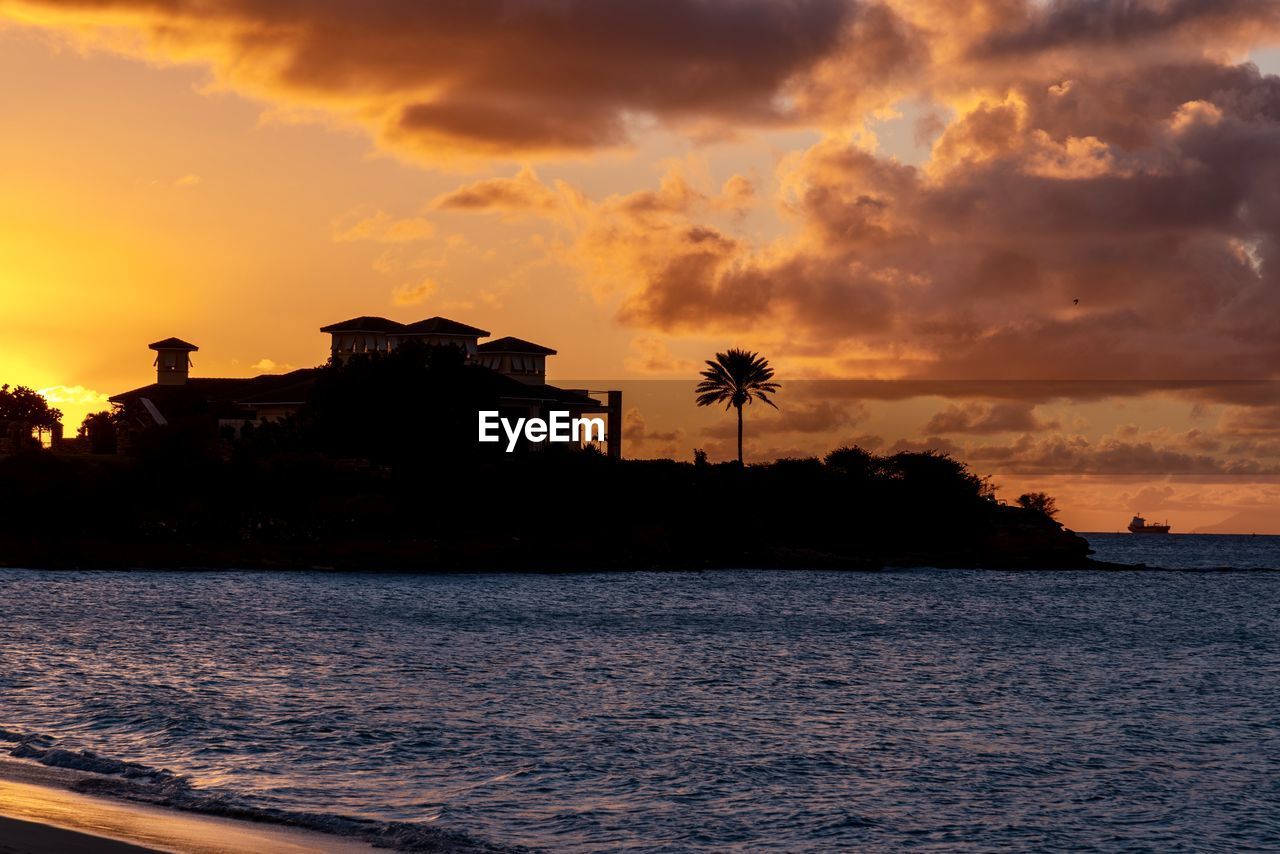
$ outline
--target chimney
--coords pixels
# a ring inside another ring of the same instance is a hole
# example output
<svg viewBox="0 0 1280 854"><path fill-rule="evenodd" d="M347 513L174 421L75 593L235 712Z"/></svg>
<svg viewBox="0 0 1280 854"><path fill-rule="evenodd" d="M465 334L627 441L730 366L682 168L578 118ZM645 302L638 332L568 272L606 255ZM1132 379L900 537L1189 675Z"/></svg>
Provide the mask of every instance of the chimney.
<svg viewBox="0 0 1280 854"><path fill-rule="evenodd" d="M187 382L189 370L191 364L189 354L200 349L195 345L173 337L149 344L149 348L157 352L154 364L157 370L157 385L182 385Z"/></svg>

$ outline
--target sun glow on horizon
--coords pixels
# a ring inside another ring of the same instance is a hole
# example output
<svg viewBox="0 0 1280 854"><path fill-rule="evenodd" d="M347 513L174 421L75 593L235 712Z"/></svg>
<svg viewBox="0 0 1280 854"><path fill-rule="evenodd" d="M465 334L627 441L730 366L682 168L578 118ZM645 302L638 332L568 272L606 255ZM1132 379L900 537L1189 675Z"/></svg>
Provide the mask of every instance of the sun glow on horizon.
<svg viewBox="0 0 1280 854"><path fill-rule="evenodd" d="M1054 28L1059 3L966 9L888 0L864 20L843 0L820 0L781 25L771 4L725 5L716 37L709 40L690 4L671 4L667 28L689 27L659 49L625 3L577 26L570 7L505 20L508 51L493 51L487 27L428 5L378 17L362 7L304 10L298 26L281 27L268 7L212 0L201 13L125 0L69 9L44 0L0 1L0 109L17 132L0 136L1 380L62 396L71 435L83 408L152 379L147 343L174 334L200 344L197 375L228 376L321 363L327 355L319 325L367 313L409 320L440 314L556 347L556 377L693 377L704 358L734 345L766 353L783 377L1083 379L1274 378L1276 355L1255 320L1274 311L1274 232L1239 169L1266 170L1279 146L1257 145L1243 166L1229 153L1240 139L1279 140L1271 115L1239 107L1265 99L1280 63L1277 22L1247 7L1171 18L1155 3L1146 31L1098 12L1099 33ZM868 420L841 401L803 402L789 425L755 441L754 453L819 452L821 443L867 440L948 447L981 469L1084 466L1196 472L1263 478L1280 469L1273 399L1228 400L1209 388L1197 400L1115 396L1114 410L1140 402L1150 415L1128 434L1085 399L1058 412L1052 399L935 398L914 421L894 421L892 404L870 400ZM716 441L691 416L645 411L636 453L680 455ZM1182 484L1172 501L1189 513L1241 513L1246 492L1279 503L1262 480L1228 491ZM1071 486L1082 505L1103 506L1102 492ZM423 51L438 37L453 53Z"/></svg>

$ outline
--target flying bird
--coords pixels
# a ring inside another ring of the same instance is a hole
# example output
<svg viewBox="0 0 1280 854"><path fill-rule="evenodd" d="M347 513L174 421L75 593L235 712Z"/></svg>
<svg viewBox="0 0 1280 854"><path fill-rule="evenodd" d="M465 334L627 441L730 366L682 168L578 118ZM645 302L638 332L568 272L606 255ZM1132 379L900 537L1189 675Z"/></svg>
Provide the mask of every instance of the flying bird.
<svg viewBox="0 0 1280 854"><path fill-rule="evenodd" d="M1075 298L1074 300L1073 298L1073 305L1078 305L1079 303L1079 298Z"/></svg>

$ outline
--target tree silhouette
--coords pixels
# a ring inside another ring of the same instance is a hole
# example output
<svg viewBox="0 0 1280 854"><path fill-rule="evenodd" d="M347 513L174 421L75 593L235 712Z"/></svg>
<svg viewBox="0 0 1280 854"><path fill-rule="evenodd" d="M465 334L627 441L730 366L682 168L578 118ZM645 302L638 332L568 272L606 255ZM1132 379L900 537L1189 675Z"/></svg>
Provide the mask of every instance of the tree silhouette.
<svg viewBox="0 0 1280 854"><path fill-rule="evenodd" d="M774 373L767 360L757 353L739 349L731 349L724 353L717 353L715 360L708 360L706 369L701 372L703 380L695 389L697 406L706 406L724 402L726 410L731 407L737 409L737 444L739 465L743 465L743 406L757 399L777 409L768 396L777 392L779 385L772 381Z"/></svg>
<svg viewBox="0 0 1280 854"><path fill-rule="evenodd" d="M362 354L329 364L321 372L303 415L302 426L315 448L340 457L367 458L381 463L447 456L452 459L475 448L475 421L477 409L499 409L501 376L469 364L460 348L405 342L390 352Z"/></svg>
<svg viewBox="0 0 1280 854"><path fill-rule="evenodd" d="M28 439L33 430L41 440L45 431L52 431L59 425L62 415L61 411L50 406L47 400L37 392L25 386L19 386L11 388L7 383L0 387L0 422L8 423L8 429L21 440L24 434Z"/></svg>
<svg viewBox="0 0 1280 854"><path fill-rule="evenodd" d="M1021 507L1038 512L1051 519L1055 517L1058 511L1055 499L1043 492L1032 492L1022 494L1017 498L1017 502Z"/></svg>
<svg viewBox="0 0 1280 854"><path fill-rule="evenodd" d="M108 410L89 414L85 416L77 432L78 437L85 440L89 446L91 453L100 454L113 454L117 452L118 445L117 426L118 417L116 413Z"/></svg>

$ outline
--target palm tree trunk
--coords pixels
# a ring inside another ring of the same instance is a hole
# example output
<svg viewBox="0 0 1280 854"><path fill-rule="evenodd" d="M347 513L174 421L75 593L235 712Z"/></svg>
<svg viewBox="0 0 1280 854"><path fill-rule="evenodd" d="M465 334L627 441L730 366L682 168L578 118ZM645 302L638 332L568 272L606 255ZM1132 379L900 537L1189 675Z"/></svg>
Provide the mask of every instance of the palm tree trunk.
<svg viewBox="0 0 1280 854"><path fill-rule="evenodd" d="M736 406L737 412L737 439L738 461L741 468L744 464L743 449L743 409L741 404Z"/></svg>

